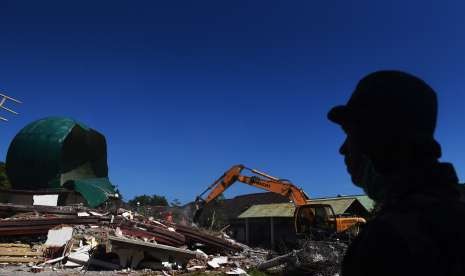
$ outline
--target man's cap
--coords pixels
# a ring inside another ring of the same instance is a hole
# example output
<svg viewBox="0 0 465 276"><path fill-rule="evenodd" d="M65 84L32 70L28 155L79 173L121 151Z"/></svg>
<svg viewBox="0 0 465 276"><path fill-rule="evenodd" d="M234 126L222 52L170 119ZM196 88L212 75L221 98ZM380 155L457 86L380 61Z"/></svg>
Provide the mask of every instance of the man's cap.
<svg viewBox="0 0 465 276"><path fill-rule="evenodd" d="M366 76L360 80L355 89L347 104L334 107L328 112L328 119L343 126L350 124L354 124L367 130L376 131L399 132L402 134L413 133L422 135L433 136L436 125L437 111L437 101L436 94L432 88L422 80L417 77L407 73L399 71L377 71Z"/></svg>

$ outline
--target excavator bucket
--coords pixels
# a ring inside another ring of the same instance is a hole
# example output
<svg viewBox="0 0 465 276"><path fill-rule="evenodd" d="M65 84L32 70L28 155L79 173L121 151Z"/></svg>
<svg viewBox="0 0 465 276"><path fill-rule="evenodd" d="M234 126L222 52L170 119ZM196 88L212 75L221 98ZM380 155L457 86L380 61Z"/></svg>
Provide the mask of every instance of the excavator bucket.
<svg viewBox="0 0 465 276"><path fill-rule="evenodd" d="M198 223L199 220L204 208L205 203L203 199L201 197L197 197L194 203L195 210L194 212L193 221L194 223Z"/></svg>

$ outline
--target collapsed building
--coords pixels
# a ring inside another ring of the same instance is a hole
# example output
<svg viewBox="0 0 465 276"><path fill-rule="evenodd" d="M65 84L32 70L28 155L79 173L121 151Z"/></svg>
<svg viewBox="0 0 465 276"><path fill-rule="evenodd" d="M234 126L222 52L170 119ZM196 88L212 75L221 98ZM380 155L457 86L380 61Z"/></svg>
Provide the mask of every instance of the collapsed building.
<svg viewBox="0 0 465 276"><path fill-rule="evenodd" d="M105 137L97 131L73 119L64 117L49 117L32 122L24 127L14 138L9 147L6 160L6 171L12 188L0 191L0 197L4 202L29 205L64 205L81 204L91 207L97 207L114 199L116 203L119 196L118 191L108 178L107 151Z"/></svg>
<svg viewBox="0 0 465 276"><path fill-rule="evenodd" d="M217 270L234 275L246 274L239 266L249 267L251 258L244 255L234 255L238 252L243 252L249 248L237 243L221 233L208 233L189 226L147 217L132 211L123 209L118 191L108 178L107 150L105 137L97 131L73 119L64 117L49 117L30 123L18 132L10 144L6 160L6 172L12 188L0 190L0 263L5 266L23 264L29 265L22 271L38 272L53 268L86 270L91 269L103 270L144 269L163 271L180 270L178 271ZM268 253L262 250L263 256Z"/></svg>
<svg viewBox="0 0 465 276"><path fill-rule="evenodd" d="M285 247L289 244L294 244L297 238L294 227L294 220L295 204L287 202L285 203L254 204L238 215L237 218L232 220L230 228L231 236L237 240L251 246L259 246L265 248L276 249L281 246ZM341 217L355 215L366 218L370 217L370 213L373 209L374 202L364 195L359 195L355 196L341 196L333 198L317 198L309 200L311 203L324 204L328 204L334 211L335 215Z"/></svg>
<svg viewBox="0 0 465 276"><path fill-rule="evenodd" d="M200 218L201 225L208 228L215 223L220 224L215 228L220 229L225 228L227 233L237 241L254 247L258 246L263 248L276 249L294 244L298 238L295 231L294 218L295 205L288 198L275 193L267 192L236 196L230 199L224 199L211 205L207 205ZM333 209L336 216L341 217L355 215L367 219L370 215L374 207L374 203L367 195L354 195L342 196L333 197L317 198L309 200L310 203L323 204L327 204Z"/></svg>
<svg viewBox="0 0 465 276"><path fill-rule="evenodd" d="M280 226L289 226L289 217L260 216L253 218L264 205L253 205L273 202L291 209L289 199L268 193L240 196L226 204L232 211L226 221L230 225L219 231L208 231L182 223L146 216L130 210L123 209L118 191L108 178L107 154L105 137L97 131L70 118L62 117L50 117L30 123L15 136L9 147L6 160L6 170L12 189L0 190L0 246L0 263L5 264L0 270L9 265L28 264L22 271L38 272L53 269L85 271L90 269L115 271L125 269L144 269L162 271L164 276L168 273L185 273L201 271L212 271L235 275L247 275L246 269L254 268L264 270L283 265L305 267L306 271L328 271L332 275L337 272L341 257L346 248L344 244L311 241L296 251L271 259L270 250L250 247L231 238L230 233L253 246L253 229L262 230L262 240L269 240L272 249L276 242L275 236L279 236ZM362 210L355 200L344 210ZM283 225L277 222L283 218ZM257 228L260 223L267 224ZM161 210L149 210L156 213ZM291 272L283 275L295 275Z"/></svg>

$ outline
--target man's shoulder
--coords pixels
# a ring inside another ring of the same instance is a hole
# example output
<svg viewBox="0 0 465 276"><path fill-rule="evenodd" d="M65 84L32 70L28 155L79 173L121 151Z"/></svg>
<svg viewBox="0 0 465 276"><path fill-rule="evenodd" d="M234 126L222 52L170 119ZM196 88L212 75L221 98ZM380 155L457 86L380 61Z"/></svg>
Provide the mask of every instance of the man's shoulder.
<svg viewBox="0 0 465 276"><path fill-rule="evenodd" d="M368 223L366 230L368 239L387 235L388 240L397 239L402 243L407 245L411 254L419 256L426 254L430 255L434 254L428 252L457 253L461 248L465 248L465 232L461 229L465 229L465 203L453 199L449 200L419 195L410 198L397 206L383 210L378 216ZM385 233L388 231L392 233Z"/></svg>
<svg viewBox="0 0 465 276"><path fill-rule="evenodd" d="M361 232L349 247L344 258L342 270L344 275L355 275L359 276L372 275L411 275L409 269L405 260L412 260L412 256L408 248L408 243L396 229L387 221L374 218L365 225ZM407 269L400 269L392 265L393 262L401 266L407 266ZM407 272L404 274L399 274L399 272Z"/></svg>
<svg viewBox="0 0 465 276"><path fill-rule="evenodd" d="M441 231L445 230L454 231L460 231L461 226L465 226L465 220L460 219L465 217L465 203L455 198L436 197L428 195L418 194L406 198L396 204L393 204L383 209L373 221L373 225L378 226L389 225L401 232L405 232L410 229L419 232L428 229L432 231L436 230Z"/></svg>

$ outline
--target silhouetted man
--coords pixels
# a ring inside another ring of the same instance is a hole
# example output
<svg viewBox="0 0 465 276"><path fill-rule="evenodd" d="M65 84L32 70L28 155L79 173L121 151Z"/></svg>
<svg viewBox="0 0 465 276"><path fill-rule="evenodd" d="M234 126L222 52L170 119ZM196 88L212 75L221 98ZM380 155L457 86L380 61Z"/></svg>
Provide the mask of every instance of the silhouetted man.
<svg viewBox="0 0 465 276"><path fill-rule="evenodd" d="M342 127L347 137L340 149L354 184L364 189L368 196L378 203L381 209L374 218L367 223L360 234L349 247L342 265L342 276L420 275L465 275L465 206L459 199L458 179L452 164L438 162L441 155L441 148L434 138L437 113L437 101L436 94L431 87L417 77L398 71L379 71L364 77L359 83L346 105L334 107L328 114L328 118Z"/></svg>

